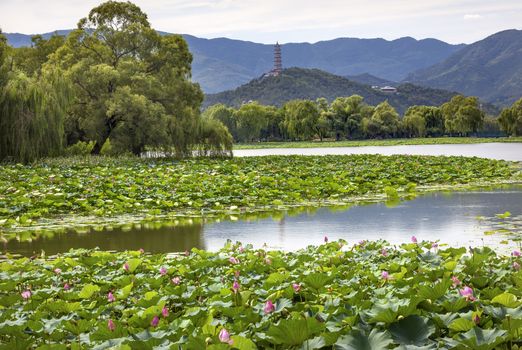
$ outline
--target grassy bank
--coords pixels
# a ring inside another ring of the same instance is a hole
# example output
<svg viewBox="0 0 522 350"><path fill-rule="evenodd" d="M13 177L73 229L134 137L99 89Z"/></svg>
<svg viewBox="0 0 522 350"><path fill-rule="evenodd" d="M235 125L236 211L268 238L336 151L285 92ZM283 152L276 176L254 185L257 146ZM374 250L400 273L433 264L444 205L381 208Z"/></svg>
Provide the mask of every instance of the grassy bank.
<svg viewBox="0 0 522 350"><path fill-rule="evenodd" d="M217 253L195 250L183 256L150 255L135 251L117 253L78 250L49 259L9 259L0 263L2 278L0 285L0 349L25 349L39 346L43 349L100 349L115 346L119 349L150 348L154 346L166 349L372 349L516 349L522 345L522 271L518 270L522 260L516 256L500 256L490 249L442 248L430 242L404 244L398 248L380 240L342 248L343 242L332 242L293 253L258 250L232 243Z"/></svg>
<svg viewBox="0 0 522 350"><path fill-rule="evenodd" d="M244 149L284 148L304 148L327 147L351 147L374 146L416 145L447 144L473 144L482 143L505 142L509 143L516 142L522 142L522 137L479 138L469 137L441 137L439 138L420 138L398 139L374 140L337 141L326 141L322 142L316 141L278 142L262 142L243 144L235 144L233 148L237 150Z"/></svg>
<svg viewBox="0 0 522 350"><path fill-rule="evenodd" d="M296 156L284 157L278 156L230 159L193 159L180 161L101 158L74 158L56 159L28 166L18 165L4 165L0 167L0 227L11 227L33 225L46 218L58 218L64 215L108 217L125 214L135 215L139 214L156 215L188 213L199 214L207 212L252 211L288 205L302 205L340 203L358 197L383 195L393 199L401 192L412 193L419 189L441 186L456 186L466 184L486 184L512 181L520 178L519 169L509 162L474 158L452 157L354 155L346 156L324 156L316 157Z"/></svg>

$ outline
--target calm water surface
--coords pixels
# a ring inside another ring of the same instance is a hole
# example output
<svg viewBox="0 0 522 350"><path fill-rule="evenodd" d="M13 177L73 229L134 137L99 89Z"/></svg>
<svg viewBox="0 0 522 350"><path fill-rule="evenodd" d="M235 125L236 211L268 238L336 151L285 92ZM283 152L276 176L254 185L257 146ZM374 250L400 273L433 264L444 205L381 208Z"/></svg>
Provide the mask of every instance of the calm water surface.
<svg viewBox="0 0 522 350"><path fill-rule="evenodd" d="M522 215L522 187L518 186L509 189L427 194L410 201L401 202L392 208L383 203L354 206L348 209L323 208L311 209L296 214L276 213L271 217L245 220L237 219L203 223L199 222L182 226L153 228L141 227L95 231L84 233L69 232L35 239L30 242L10 241L4 244L4 251L26 255L43 250L48 254L63 252L73 248L91 248L98 247L104 250L144 249L149 252L173 252L184 251L193 247L215 250L221 248L227 239L249 243L259 248L266 243L269 248L289 250L295 250L313 244L321 244L325 235L334 240L342 238L352 243L365 239L372 240L385 239L393 243L409 242L411 235L416 235L419 239L436 240L454 245L466 245L498 244L504 237L500 235L485 236L483 232L491 228L487 222L478 220L478 216L490 217L509 210L514 216Z"/></svg>
<svg viewBox="0 0 522 350"><path fill-rule="evenodd" d="M387 146L340 147L295 148L246 149L244 150L234 150L234 156L244 157L249 156L288 155L337 155L360 154L370 154L393 155L397 154L414 155L435 155L456 156L479 157L493 159L500 159L512 161L522 161L522 143L483 143L479 144L458 144L436 145L409 145Z"/></svg>

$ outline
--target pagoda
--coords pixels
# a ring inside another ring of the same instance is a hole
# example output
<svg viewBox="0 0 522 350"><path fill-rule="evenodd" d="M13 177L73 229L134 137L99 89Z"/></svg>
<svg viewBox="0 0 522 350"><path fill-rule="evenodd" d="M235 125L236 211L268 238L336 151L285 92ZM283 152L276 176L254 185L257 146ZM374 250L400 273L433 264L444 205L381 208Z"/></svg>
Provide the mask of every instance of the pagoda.
<svg viewBox="0 0 522 350"><path fill-rule="evenodd" d="M277 76L281 75L282 71L282 61L281 46L277 41L274 47L274 65L273 69L269 72L264 75L266 76Z"/></svg>

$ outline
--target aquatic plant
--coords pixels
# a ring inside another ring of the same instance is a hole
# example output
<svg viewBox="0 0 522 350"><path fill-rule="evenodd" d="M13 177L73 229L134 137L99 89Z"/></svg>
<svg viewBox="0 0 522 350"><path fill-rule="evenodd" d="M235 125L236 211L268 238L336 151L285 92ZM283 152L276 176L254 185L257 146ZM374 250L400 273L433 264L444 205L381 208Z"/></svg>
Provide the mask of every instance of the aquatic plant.
<svg viewBox="0 0 522 350"><path fill-rule="evenodd" d="M8 258L0 262L0 349L135 348L228 349L284 348L291 349L514 349L522 347L522 271L512 269L512 263L522 263L522 257L509 254L503 256L486 247L470 249L442 245L434 252L431 241L419 240L395 247L384 241L369 241L349 247L342 241L333 241L296 252L267 251L246 246L230 243L217 253L194 249L187 255L153 255L132 251L118 253L95 250L75 250L50 258ZM241 274L236 276L237 266L228 261L232 255L241 261ZM168 278L163 278L158 272L161 267L166 267ZM271 258L272 265L264 264L265 257ZM115 300L108 301L108 293L113 293ZM171 278L179 278L180 283L171 283ZM128 270L120 268L126 263L130 266Z"/></svg>

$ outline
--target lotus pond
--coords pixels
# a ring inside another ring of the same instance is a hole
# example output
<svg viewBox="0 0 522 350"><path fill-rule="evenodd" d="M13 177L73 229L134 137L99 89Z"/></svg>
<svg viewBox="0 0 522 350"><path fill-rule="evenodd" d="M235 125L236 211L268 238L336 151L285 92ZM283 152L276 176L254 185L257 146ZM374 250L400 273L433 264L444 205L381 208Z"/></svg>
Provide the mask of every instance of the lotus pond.
<svg viewBox="0 0 522 350"><path fill-rule="evenodd" d="M411 193L446 186L452 188L462 185L479 185L520 181L522 177L517 163L476 158L452 157L356 155L347 156L282 156L224 159L197 159L178 161L98 158L50 160L29 166L17 165L0 165L0 228L38 225L43 220L64 219L74 221L77 216L113 217L119 215L176 216L182 214L206 214L219 212L256 211L295 205L320 205L346 203L356 198L397 198L400 193Z"/></svg>
<svg viewBox="0 0 522 350"><path fill-rule="evenodd" d="M431 242L419 242L412 236L412 243L393 246L384 241L363 242L347 247L343 241L330 242L295 252L267 251L230 243L215 253L195 249L182 255L151 255L138 251L112 253L94 250L76 250L47 259L9 259L0 263L0 349L79 349L84 348L103 349L111 347L118 349L342 349L518 349L522 344L522 276L520 251L514 251L511 256L500 256L490 249L442 248Z"/></svg>
<svg viewBox="0 0 522 350"><path fill-rule="evenodd" d="M445 246L430 235L425 242L411 236L411 243L396 244L381 240L352 243L321 236L322 245L312 245L297 251L267 250L228 241L225 247L215 252L194 248L184 253L153 254L142 250L110 251L79 249L48 256L43 252L26 259L7 255L0 262L0 349L380 349L519 349L522 345L522 279L520 245L505 255L486 247L468 249ZM356 155L313 157L259 157L239 159L147 160L98 158L49 160L28 166L0 165L0 235L4 242L21 235L46 237L46 227L74 226L105 227L106 223L139 220L151 224L164 220L203 220L207 217L258 215L275 209L290 211L329 205L344 205L363 200L381 200L394 207L401 198L411 198L428 191L515 183L521 180L519 164L502 161L461 157L385 156ZM508 212L496 218L509 219ZM62 236L67 247L67 235Z"/></svg>

